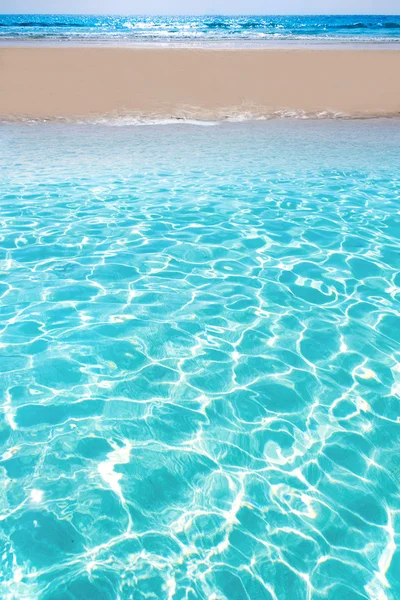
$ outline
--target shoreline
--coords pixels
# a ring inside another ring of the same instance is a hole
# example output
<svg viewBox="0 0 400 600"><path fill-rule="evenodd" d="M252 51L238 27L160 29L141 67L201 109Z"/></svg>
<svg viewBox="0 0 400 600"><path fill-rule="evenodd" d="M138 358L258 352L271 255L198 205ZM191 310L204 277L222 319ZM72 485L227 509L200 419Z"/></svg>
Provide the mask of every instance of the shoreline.
<svg viewBox="0 0 400 600"><path fill-rule="evenodd" d="M400 49L296 48L188 48L176 47L52 46L0 46L0 118L4 120L30 119L35 120L71 120L122 119L151 120L164 119L213 121L269 118L281 116L293 116L303 118L340 117L345 118L400 117L400 81L394 74L400 71Z"/></svg>
<svg viewBox="0 0 400 600"><path fill-rule="evenodd" d="M57 39L45 37L41 38L0 38L0 50L4 48L106 48L135 49L170 49L223 50L286 50L290 49L303 50L385 50L400 51L400 40L385 40L335 39L331 38L323 40L319 39L302 39L298 38L290 39L206 39L150 39L146 40L140 39L114 39L97 38Z"/></svg>
<svg viewBox="0 0 400 600"><path fill-rule="evenodd" d="M387 121L400 122L400 112L375 115L368 115L356 114L352 115L336 114L325 111L317 114L313 113L287 112L283 111L261 116L249 114L244 112L231 115L227 114L208 118L201 116L173 116L130 114L119 115L113 114L100 115L93 117L67 117L63 116L38 118L13 116L0 116L0 126L13 125L57 125L118 127L175 126L173 125L200 127L209 127L248 124L252 125L263 124L276 120L289 121L306 121L310 122L335 121L349 122L354 121Z"/></svg>

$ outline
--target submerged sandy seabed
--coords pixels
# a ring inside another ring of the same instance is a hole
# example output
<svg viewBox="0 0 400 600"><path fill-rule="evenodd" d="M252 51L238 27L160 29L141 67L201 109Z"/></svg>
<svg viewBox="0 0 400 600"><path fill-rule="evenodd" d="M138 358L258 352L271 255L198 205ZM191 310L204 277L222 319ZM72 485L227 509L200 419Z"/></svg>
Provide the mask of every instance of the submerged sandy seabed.
<svg viewBox="0 0 400 600"><path fill-rule="evenodd" d="M400 115L400 50L368 49L228 49L77 47L1 47L0 52L0 117L37 119L118 117L215 119L249 117L266 117L275 115L372 117Z"/></svg>

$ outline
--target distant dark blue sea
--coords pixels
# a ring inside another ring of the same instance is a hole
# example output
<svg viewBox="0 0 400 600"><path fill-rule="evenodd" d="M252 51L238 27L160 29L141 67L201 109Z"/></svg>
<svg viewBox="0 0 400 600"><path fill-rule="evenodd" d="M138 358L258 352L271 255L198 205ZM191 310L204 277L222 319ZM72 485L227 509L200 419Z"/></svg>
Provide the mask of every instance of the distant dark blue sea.
<svg viewBox="0 0 400 600"><path fill-rule="evenodd" d="M182 41L233 41L237 40L258 41L276 41L333 42L338 41L361 42L395 42L400 40L400 16L359 16L355 15L315 16L196 16L101 16L79 15L0 15L0 40L45 40L102 42L107 41L125 42Z"/></svg>

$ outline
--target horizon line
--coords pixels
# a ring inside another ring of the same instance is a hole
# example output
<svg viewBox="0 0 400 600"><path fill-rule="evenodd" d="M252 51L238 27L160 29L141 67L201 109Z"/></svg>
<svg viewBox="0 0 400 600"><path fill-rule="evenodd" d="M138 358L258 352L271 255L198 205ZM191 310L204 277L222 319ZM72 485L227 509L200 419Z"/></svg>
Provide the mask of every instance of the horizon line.
<svg viewBox="0 0 400 600"><path fill-rule="evenodd" d="M343 12L333 13L329 12L323 13L306 12L302 13L280 13L276 12L264 13L175 13L153 12L145 13L105 12L90 12L86 13L66 12L0 12L0 16L24 16L22 15L33 16L37 15L46 16L53 16L57 15L64 16L108 16L145 17L149 16L192 17L197 17L201 16L206 17L246 17L250 16L255 17L276 16L285 17L308 16L347 16L352 17L385 16L392 16L399 17L400 13L347 13Z"/></svg>

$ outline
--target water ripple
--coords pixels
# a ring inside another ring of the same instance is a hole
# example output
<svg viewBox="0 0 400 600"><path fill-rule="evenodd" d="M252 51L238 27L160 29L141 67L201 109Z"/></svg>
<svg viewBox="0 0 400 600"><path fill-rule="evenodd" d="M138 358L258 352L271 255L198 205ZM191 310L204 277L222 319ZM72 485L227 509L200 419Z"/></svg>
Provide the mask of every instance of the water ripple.
<svg viewBox="0 0 400 600"><path fill-rule="evenodd" d="M398 539L399 515L400 341L399 162L382 169L367 147L375 134L382 143L379 152L389 160L400 139L398 126L350 123L334 125L346 136L341 141L332 134L331 124L298 125L229 126L212 134L175 128L158 137L153 131L110 133L103 130L63 127L64 144L55 164L51 145L60 143L57 126L7 126L2 130L8 145L1 157L1 279L0 382L2 393L0 465L1 491L2 598L12 599L115 598L315 600L395 600L400 594ZM303 137L305 150L292 150L283 170L284 131ZM185 156L174 150L164 156L165 142L189 149ZM367 149L360 164L355 139L361 135ZM325 156L314 156L313 139L325 149ZM228 149L244 159L228 161ZM392 137L381 137L391 127Z"/></svg>

